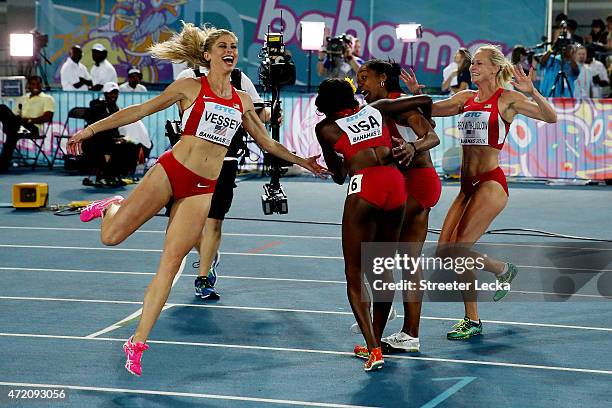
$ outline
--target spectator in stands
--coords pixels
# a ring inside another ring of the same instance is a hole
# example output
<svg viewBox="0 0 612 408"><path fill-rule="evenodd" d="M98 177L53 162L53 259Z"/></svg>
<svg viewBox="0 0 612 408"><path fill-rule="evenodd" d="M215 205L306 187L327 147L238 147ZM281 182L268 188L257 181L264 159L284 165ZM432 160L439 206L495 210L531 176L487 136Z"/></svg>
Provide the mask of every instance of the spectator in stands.
<svg viewBox="0 0 612 408"><path fill-rule="evenodd" d="M471 63L471 53L465 48L459 48L454 57L454 61L457 65L457 69L450 74L442 84L441 89L443 92L450 91L451 94L455 94L463 90L471 88L471 76L469 70ZM453 79L456 79L456 85L452 85Z"/></svg>
<svg viewBox="0 0 612 408"><path fill-rule="evenodd" d="M555 23L553 29L551 42L554 43L557 39L558 38L561 31L560 25L562 21L566 21L568 20L568 16L567 15L563 13L559 13L555 18Z"/></svg>
<svg viewBox="0 0 612 408"><path fill-rule="evenodd" d="M599 44L603 45L606 44L608 32L606 30L606 25L602 19L593 19L591 26L591 31L589 35L585 36L585 43L590 44Z"/></svg>
<svg viewBox="0 0 612 408"><path fill-rule="evenodd" d="M13 153L19 138L19 130L22 126L29 131L38 135L42 130L43 124L51 122L55 109L55 101L53 97L42 92L42 79L38 76L32 76L28 78L28 86L30 93L20 99L16 102L13 112L5 105L0 105L0 120L6 137L0 155L0 172L6 172L9 168Z"/></svg>
<svg viewBox="0 0 612 408"><path fill-rule="evenodd" d="M104 45L100 43L96 43L92 48L92 56L94 63L91 69L91 74L93 85L91 90L96 91L101 90L106 83L111 82L117 83L118 82L116 70L113 66L107 59L108 53Z"/></svg>
<svg viewBox="0 0 612 408"><path fill-rule="evenodd" d="M543 72L543 76L541 81L539 90L542 95L546 97L569 97L573 95L573 88L574 82L580 73L580 69L577 64L575 57L576 51L576 46L570 45L560 50L558 54L554 54L552 49L548 51L540 58L540 62ZM561 81L561 76L557 81L557 75L560 71L562 67L569 84Z"/></svg>
<svg viewBox="0 0 612 408"><path fill-rule="evenodd" d="M120 86L120 92L147 92L147 88L139 82L142 80L142 73L138 68L134 67L128 71L128 81Z"/></svg>
<svg viewBox="0 0 612 408"><path fill-rule="evenodd" d="M593 81L592 74L591 70L585 64L587 57L587 50L583 45L578 45L576 52L576 60L580 70L580 72L578 76L574 82L574 91L573 96L577 99L586 99L591 97L591 89L593 85Z"/></svg>
<svg viewBox="0 0 612 408"><path fill-rule="evenodd" d="M95 182L88 177L83 180L83 185L102 186L110 186L112 187L125 184L120 181L117 169L112 167L111 158L115 144L119 143L120 136L118 128L114 128L109 130L97 133L92 137L83 142L83 151L84 161L90 166L90 170L95 174ZM119 86L114 82L108 82L103 85L102 91L104 95L102 99L95 99L91 101L87 118L87 125L94 123L107 117L119 110L117 103L119 92Z"/></svg>
<svg viewBox="0 0 612 408"><path fill-rule="evenodd" d="M610 83L607 71L603 63L594 58L595 54L594 50L591 48L587 48L587 57L585 65L591 71L593 82L591 90L591 96L594 98L599 98L606 97L610 91L609 87Z"/></svg>
<svg viewBox="0 0 612 408"><path fill-rule="evenodd" d="M608 15L606 19L607 29L607 35L605 44L606 46L606 50L608 51L612 51L612 15Z"/></svg>
<svg viewBox="0 0 612 408"><path fill-rule="evenodd" d="M569 19L568 21L567 19L567 27L568 33L571 35L571 39L575 42L574 43L583 45L584 43L584 39L580 36L576 34L576 31L578 27L578 25L577 21L573 19Z"/></svg>
<svg viewBox="0 0 612 408"><path fill-rule="evenodd" d="M60 79L63 91L87 91L93 84L88 70L80 61L82 58L82 48L78 45L74 45L69 52L69 57L62 66L60 73Z"/></svg>
<svg viewBox="0 0 612 408"><path fill-rule="evenodd" d="M117 139L112 151L109 166L114 172L116 177L120 180L133 176L137 165L140 163L145 163L149 156L152 147L152 143L147 130L142 121L139 121L120 127L119 131L121 138Z"/></svg>

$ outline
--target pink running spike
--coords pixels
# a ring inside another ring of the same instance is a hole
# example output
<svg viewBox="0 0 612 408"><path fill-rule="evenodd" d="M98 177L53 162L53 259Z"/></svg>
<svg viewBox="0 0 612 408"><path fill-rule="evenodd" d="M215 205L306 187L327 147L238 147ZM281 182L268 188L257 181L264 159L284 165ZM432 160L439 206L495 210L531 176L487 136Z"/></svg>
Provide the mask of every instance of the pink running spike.
<svg viewBox="0 0 612 408"><path fill-rule="evenodd" d="M131 336L122 347L126 355L126 359L125 368L131 373L139 377L142 373L142 369L141 362L143 352L150 348L149 346L141 342L133 343L133 336Z"/></svg>
<svg viewBox="0 0 612 408"><path fill-rule="evenodd" d="M96 218L102 217L104 211L110 204L115 203L120 203L125 199L121 196L117 195L106 199L94 201L82 210L80 214L80 220L83 222L88 222Z"/></svg>

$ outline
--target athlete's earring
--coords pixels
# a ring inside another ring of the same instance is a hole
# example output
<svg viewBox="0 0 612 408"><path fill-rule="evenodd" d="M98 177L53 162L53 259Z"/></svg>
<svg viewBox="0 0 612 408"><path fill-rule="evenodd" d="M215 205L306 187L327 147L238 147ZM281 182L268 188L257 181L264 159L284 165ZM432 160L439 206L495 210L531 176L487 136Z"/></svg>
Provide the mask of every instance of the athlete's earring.
<svg viewBox="0 0 612 408"><path fill-rule="evenodd" d="M383 88L385 87L385 81L381 81L380 83L380 87Z"/></svg>

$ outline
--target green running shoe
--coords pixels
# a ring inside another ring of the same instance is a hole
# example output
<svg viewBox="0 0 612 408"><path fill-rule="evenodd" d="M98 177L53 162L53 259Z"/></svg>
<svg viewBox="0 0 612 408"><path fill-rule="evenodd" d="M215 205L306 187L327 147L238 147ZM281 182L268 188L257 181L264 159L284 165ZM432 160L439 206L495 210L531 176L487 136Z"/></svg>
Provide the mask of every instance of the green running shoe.
<svg viewBox="0 0 612 408"><path fill-rule="evenodd" d="M482 334L482 324L479 319L479 323L477 325L471 322L471 320L467 317L466 317L453 326L453 330L447 333L447 339L452 340L465 340L469 339L474 336Z"/></svg>
<svg viewBox="0 0 612 408"><path fill-rule="evenodd" d="M510 290L510 283L514 280L518 273L518 268L513 264L508 262L507 264L508 268L507 272L497 277L498 282L502 284L507 284L508 289L498 289L494 295L493 300L497 302L503 299L507 295Z"/></svg>

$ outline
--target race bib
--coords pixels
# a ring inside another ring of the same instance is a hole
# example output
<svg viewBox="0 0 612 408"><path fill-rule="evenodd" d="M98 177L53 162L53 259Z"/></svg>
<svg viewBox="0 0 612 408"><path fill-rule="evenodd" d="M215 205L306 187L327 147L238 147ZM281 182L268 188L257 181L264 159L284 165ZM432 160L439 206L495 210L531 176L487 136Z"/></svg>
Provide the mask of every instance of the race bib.
<svg viewBox="0 0 612 408"><path fill-rule="evenodd" d="M355 114L347 117L336 120L336 122L341 129L347 134L350 144L352 145L381 136L382 134L382 114L376 109L369 106L366 106Z"/></svg>
<svg viewBox="0 0 612 408"><path fill-rule="evenodd" d="M352 194L361 192L361 186L362 182L363 174L358 174L353 176L352 176L349 182L348 192L347 195L351 195Z"/></svg>
<svg viewBox="0 0 612 408"><path fill-rule="evenodd" d="M463 113L456 125L460 135L460 143L463 145L488 145L489 123L490 112L478 111L470 111Z"/></svg>
<svg viewBox="0 0 612 408"><path fill-rule="evenodd" d="M233 137L242 123L242 113L237 109L213 102L206 102L195 136L214 143L221 144L225 146L229 146Z"/></svg>

